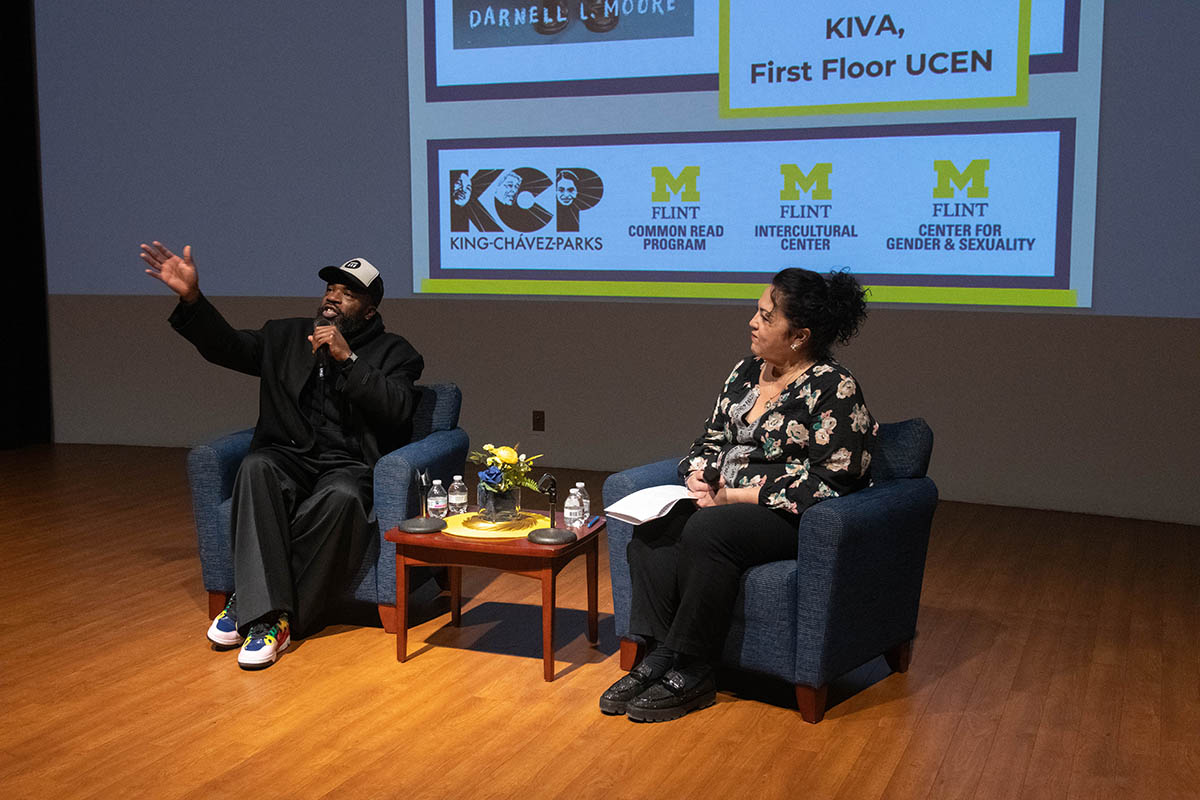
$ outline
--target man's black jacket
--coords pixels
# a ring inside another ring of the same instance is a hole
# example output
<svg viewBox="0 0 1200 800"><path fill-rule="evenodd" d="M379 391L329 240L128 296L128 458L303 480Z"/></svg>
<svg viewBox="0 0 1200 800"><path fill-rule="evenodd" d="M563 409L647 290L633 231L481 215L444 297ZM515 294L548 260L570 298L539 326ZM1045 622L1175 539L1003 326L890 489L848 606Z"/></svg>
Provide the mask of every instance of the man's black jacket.
<svg viewBox="0 0 1200 800"><path fill-rule="evenodd" d="M169 320L173 328L190 341L207 361L260 378L260 410L251 449L273 444L308 454L314 443L314 432L301 407L300 395L316 364L308 338L313 328L312 318L293 318L267 321L260 330L235 330L204 296L192 305L179 303ZM348 401L343 426L347 434L358 438L367 463L373 466L380 456L410 441L411 421L418 395L413 386L423 370L423 357L401 336L386 332L378 312L348 343L358 359L340 371L335 387Z"/></svg>

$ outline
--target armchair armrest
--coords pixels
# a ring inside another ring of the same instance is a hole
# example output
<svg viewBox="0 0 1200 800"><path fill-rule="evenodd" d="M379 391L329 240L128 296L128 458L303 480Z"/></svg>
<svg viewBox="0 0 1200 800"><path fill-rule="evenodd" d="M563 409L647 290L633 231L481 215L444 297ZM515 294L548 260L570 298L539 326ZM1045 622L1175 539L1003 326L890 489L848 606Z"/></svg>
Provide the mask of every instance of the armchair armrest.
<svg viewBox="0 0 1200 800"><path fill-rule="evenodd" d="M227 518L221 512L221 506L230 498L238 467L248 451L254 432L252 428L230 434L190 450L187 459L187 469L204 584L208 590L223 591L232 590L233 572L230 537Z"/></svg>
<svg viewBox="0 0 1200 800"><path fill-rule="evenodd" d="M626 549L632 537L633 528L632 524L609 518L606 528L614 608L616 635L623 638L628 632L628 624L632 591ZM679 483L677 471L679 459L669 459L633 468L611 475L605 480L602 491L602 502L605 507L636 491L653 486Z"/></svg>
<svg viewBox="0 0 1200 800"><path fill-rule="evenodd" d="M378 523L379 545L375 577L377 604L385 607L395 603L395 549L382 538L384 533L401 522L420 513L420 500L414 474L418 470L428 470L432 478L440 478L448 484L452 475L462 473L469 447L469 437L462 428L435 431L420 439L384 455L374 467L374 507Z"/></svg>
<svg viewBox="0 0 1200 800"><path fill-rule="evenodd" d="M374 506L381 534L402 521L419 513L420 503L417 484L414 478L415 471L428 470L432 478L439 478L448 483L451 476L462 472L470 442L466 433L461 427L450 430L436 431L419 440L399 448L381 457L374 467Z"/></svg>
<svg viewBox="0 0 1200 800"><path fill-rule="evenodd" d="M899 644L914 637L930 527L938 496L936 486L928 477L876 481L874 485L857 493L820 502L803 513L799 529L798 567L803 578L797 581L797 643L796 682L818 687L879 654L879 642Z"/></svg>

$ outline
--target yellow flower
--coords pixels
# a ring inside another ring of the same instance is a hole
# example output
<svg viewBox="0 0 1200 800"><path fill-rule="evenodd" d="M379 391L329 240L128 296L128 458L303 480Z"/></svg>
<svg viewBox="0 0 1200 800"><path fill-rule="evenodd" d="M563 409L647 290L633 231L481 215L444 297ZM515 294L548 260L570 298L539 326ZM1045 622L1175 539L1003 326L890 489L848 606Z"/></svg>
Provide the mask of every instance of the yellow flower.
<svg viewBox="0 0 1200 800"><path fill-rule="evenodd" d="M495 455L502 463L509 464L516 464L520 458L517 453L513 448L506 446L502 446L497 448L493 451Z"/></svg>

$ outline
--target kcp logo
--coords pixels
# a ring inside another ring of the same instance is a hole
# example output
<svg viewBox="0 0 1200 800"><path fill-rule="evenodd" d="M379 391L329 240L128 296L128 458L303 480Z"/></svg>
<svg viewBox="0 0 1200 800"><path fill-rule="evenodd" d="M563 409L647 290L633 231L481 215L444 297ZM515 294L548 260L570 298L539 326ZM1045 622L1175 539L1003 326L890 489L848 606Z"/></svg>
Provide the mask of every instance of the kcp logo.
<svg viewBox="0 0 1200 800"><path fill-rule="evenodd" d="M578 232L580 228L580 215L600 203L604 189L602 180L596 172L583 167L557 168L553 180L545 173L533 167L520 167L513 169L449 170L449 207L451 232L468 232L473 227L482 232L499 232L503 230L501 224L511 230L526 233L542 230L553 218L558 232ZM553 194L546 194L553 187Z"/></svg>

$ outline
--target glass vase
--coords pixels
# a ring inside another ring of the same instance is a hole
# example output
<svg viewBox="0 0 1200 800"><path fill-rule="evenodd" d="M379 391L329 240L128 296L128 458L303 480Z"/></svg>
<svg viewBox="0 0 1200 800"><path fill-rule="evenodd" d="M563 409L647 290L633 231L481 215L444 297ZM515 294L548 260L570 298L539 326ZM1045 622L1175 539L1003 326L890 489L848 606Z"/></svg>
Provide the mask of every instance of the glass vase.
<svg viewBox="0 0 1200 800"><path fill-rule="evenodd" d="M480 488L478 498L480 509L478 514L491 523L516 520L520 517L521 509L521 487L515 487L503 492L493 492Z"/></svg>

